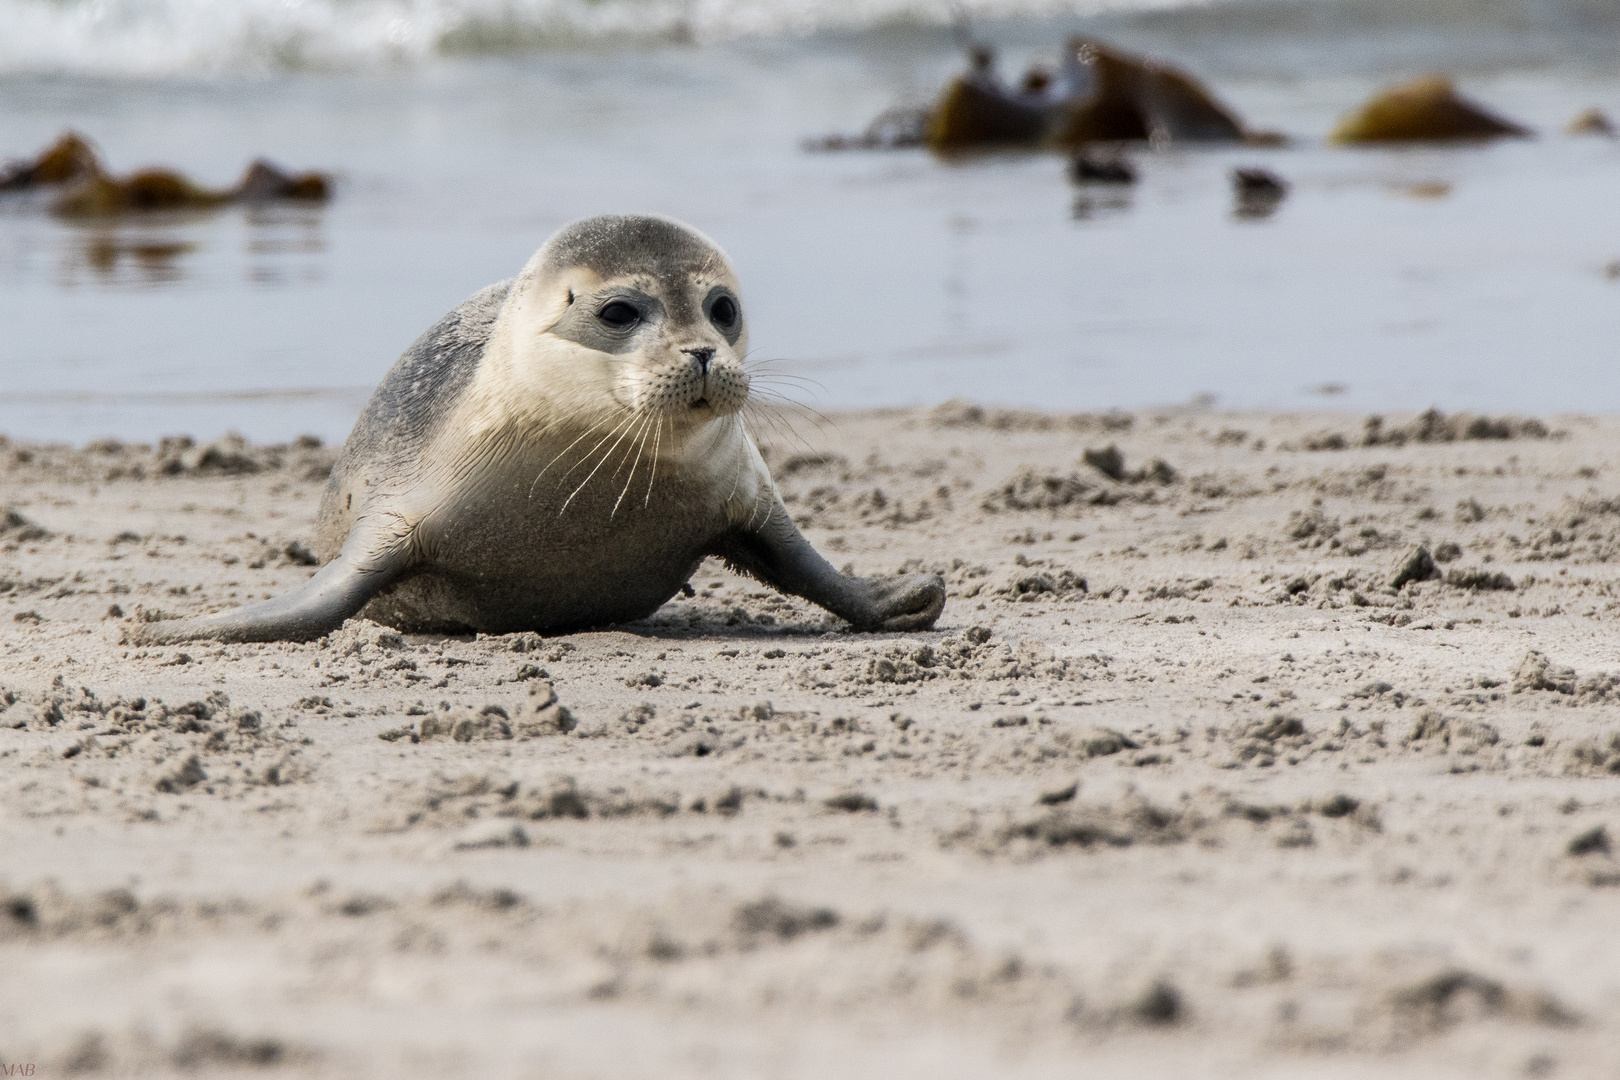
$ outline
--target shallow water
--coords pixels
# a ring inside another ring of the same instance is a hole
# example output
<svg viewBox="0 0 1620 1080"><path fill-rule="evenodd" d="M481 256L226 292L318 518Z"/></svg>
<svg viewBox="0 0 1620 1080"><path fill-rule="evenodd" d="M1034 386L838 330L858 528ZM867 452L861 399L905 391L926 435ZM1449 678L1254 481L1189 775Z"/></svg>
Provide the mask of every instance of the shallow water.
<svg viewBox="0 0 1620 1080"><path fill-rule="evenodd" d="M1112 27L1118 40L1154 47L1201 74L1253 124L1297 137L1288 149L1168 149L1137 154L1141 182L1127 193L1076 190L1056 155L996 155L947 164L918 151L811 155L798 146L804 137L859 127L893 102L922 102L960 63L944 30L920 28L628 48L585 47L334 70L120 74L15 70L0 78L0 153L31 153L68 125L90 134L115 170L161 161L223 186L254 156L338 173L337 198L323 210L238 211L100 226L65 225L16 200L0 206L0 432L68 441L238 429L258 440L310 431L337 440L398 352L448 308L486 283L511 275L554 228L582 214L652 209L690 221L720 241L740 268L755 354L820 385L798 395L820 409L935 402L953 396L1069 410L1216 402L1224 407L1561 411L1620 410L1620 381L1610 377L1620 333L1620 283L1605 269L1620 258L1620 141L1559 135L1570 116L1595 104L1620 117L1620 76L1576 60L1549 67L1536 56L1457 59L1464 91L1543 133L1538 139L1456 149L1348 150L1322 146L1331 124L1372 90L1402 76L1383 61L1401 50L1364 45L1353 63L1327 39L1172 34L1142 21ZM1236 165L1264 165L1292 182L1290 197L1264 221L1235 217L1227 172ZM1008 43L1007 68L1045 41L1053 52L1068 24L1054 21L980 28ZM1419 58L1433 67L1445 51L1431 42Z"/></svg>

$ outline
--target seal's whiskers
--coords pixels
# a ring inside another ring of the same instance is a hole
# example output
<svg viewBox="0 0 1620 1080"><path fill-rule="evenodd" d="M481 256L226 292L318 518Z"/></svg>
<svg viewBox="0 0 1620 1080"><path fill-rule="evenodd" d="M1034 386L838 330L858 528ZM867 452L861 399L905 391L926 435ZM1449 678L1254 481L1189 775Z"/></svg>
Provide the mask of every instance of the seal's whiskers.
<svg viewBox="0 0 1620 1080"><path fill-rule="evenodd" d="M543 475L576 445L580 442L601 430L606 421L601 421L590 425L579 435L566 446L545 465L541 469L536 475L531 485L527 496L532 500L534 492L536 486ZM565 472L564 477L568 474Z"/></svg>
<svg viewBox="0 0 1620 1080"><path fill-rule="evenodd" d="M661 437L663 418L659 417L656 423L653 452L650 461L649 478L647 492L644 498L644 508L650 506L650 499L653 489L653 484L657 474L658 458L661 442Z"/></svg>
<svg viewBox="0 0 1620 1080"><path fill-rule="evenodd" d="M629 419L614 430L623 429L615 441L601 457L597 463L564 502L558 512L560 516L565 512L574 499L584 488L610 458L619 445L632 430L631 426L638 417L633 414ZM606 437L601 442L607 442ZM574 468L578 467L577 463ZM569 472L573 471L572 467ZM569 474L565 473L565 477Z"/></svg>
<svg viewBox="0 0 1620 1080"><path fill-rule="evenodd" d="M626 478L624 486L610 514L610 519L615 516L627 493L633 480L642 455L649 432L649 426L654 422L654 415L649 415L642 423L635 445L635 459L631 466L629 474ZM614 474L615 478L623 467L623 461ZM629 448L627 448L625 457L629 457Z"/></svg>

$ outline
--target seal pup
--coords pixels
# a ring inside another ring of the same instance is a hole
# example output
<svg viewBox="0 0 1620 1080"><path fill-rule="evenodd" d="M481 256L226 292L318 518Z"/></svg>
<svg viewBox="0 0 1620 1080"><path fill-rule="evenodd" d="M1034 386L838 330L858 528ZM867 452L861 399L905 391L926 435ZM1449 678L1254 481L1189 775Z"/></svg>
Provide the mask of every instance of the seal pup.
<svg viewBox="0 0 1620 1080"><path fill-rule="evenodd" d="M670 218L606 214L570 224L548 240L515 278L485 288L444 317L410 347L385 377L348 437L327 483L317 522L317 553L326 564L303 585L275 599L211 616L134 625L127 640L151 645L200 638L230 641L308 640L324 636L355 614L410 632L566 631L645 618L679 591L708 555L781 591L808 599L862 629L903 630L932 627L945 604L944 580L923 574L871 579L841 575L796 529L739 414L749 397L746 323L735 272L723 251L699 232Z"/></svg>

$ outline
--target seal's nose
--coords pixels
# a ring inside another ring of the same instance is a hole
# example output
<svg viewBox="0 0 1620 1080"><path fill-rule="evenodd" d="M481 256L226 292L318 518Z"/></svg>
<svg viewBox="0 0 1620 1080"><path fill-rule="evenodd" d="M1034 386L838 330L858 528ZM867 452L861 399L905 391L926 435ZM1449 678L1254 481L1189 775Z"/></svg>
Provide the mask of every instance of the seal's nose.
<svg viewBox="0 0 1620 1080"><path fill-rule="evenodd" d="M683 354L690 356L698 366L702 374L706 376L709 365L715 353L715 349L711 347L695 347L681 350Z"/></svg>

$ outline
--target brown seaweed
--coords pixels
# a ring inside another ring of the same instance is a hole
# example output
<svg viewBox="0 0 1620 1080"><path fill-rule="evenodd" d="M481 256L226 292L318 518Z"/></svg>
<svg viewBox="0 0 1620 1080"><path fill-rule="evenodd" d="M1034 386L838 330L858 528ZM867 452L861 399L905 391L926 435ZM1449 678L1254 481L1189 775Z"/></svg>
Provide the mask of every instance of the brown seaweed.
<svg viewBox="0 0 1620 1080"><path fill-rule="evenodd" d="M1620 133L1613 122L1601 109L1594 107L1585 110L1572 119L1566 128L1566 132L1571 135L1595 135L1614 137Z"/></svg>
<svg viewBox="0 0 1620 1080"><path fill-rule="evenodd" d="M1156 141L1238 141L1246 135L1240 119L1217 101L1195 78L1159 62L1137 58L1084 38L1072 38L1065 53L1064 70L1071 92L1064 105L1061 125L1053 138L1059 146L1070 147L1098 141L1149 139Z"/></svg>
<svg viewBox="0 0 1620 1080"><path fill-rule="evenodd" d="M0 191L21 191L43 186L57 185L101 172L101 166L93 146L82 136L70 130L62 134L58 140L32 160L8 163L0 172Z"/></svg>
<svg viewBox="0 0 1620 1080"><path fill-rule="evenodd" d="M1330 136L1331 141L1343 144L1394 142L1481 140L1503 137L1524 137L1532 134L1527 128L1496 115L1482 106L1458 95L1450 78L1432 74L1380 93L1341 123Z"/></svg>
<svg viewBox="0 0 1620 1080"><path fill-rule="evenodd" d="M1135 57L1089 39L1074 36L1066 45L1062 63L1055 72L1034 67L1016 88L1004 82L995 72L993 54L984 47L975 48L970 72L953 80L939 99L928 121L926 145L938 152L1002 145L1043 146L1071 149L1091 143L1138 140L1171 141L1235 141L1247 138L1241 119L1221 104L1194 78L1167 65Z"/></svg>
<svg viewBox="0 0 1620 1080"><path fill-rule="evenodd" d="M291 174L262 159L253 161L235 187L221 190L200 186L175 169L160 167L143 169L122 177L112 175L104 166L92 143L76 132L66 132L34 159L12 163L0 171L0 192L22 192L47 189L61 189L50 205L50 212L68 218L95 218L145 212L213 208L234 203L256 204L282 200L322 202L330 197L331 178L319 172Z"/></svg>

